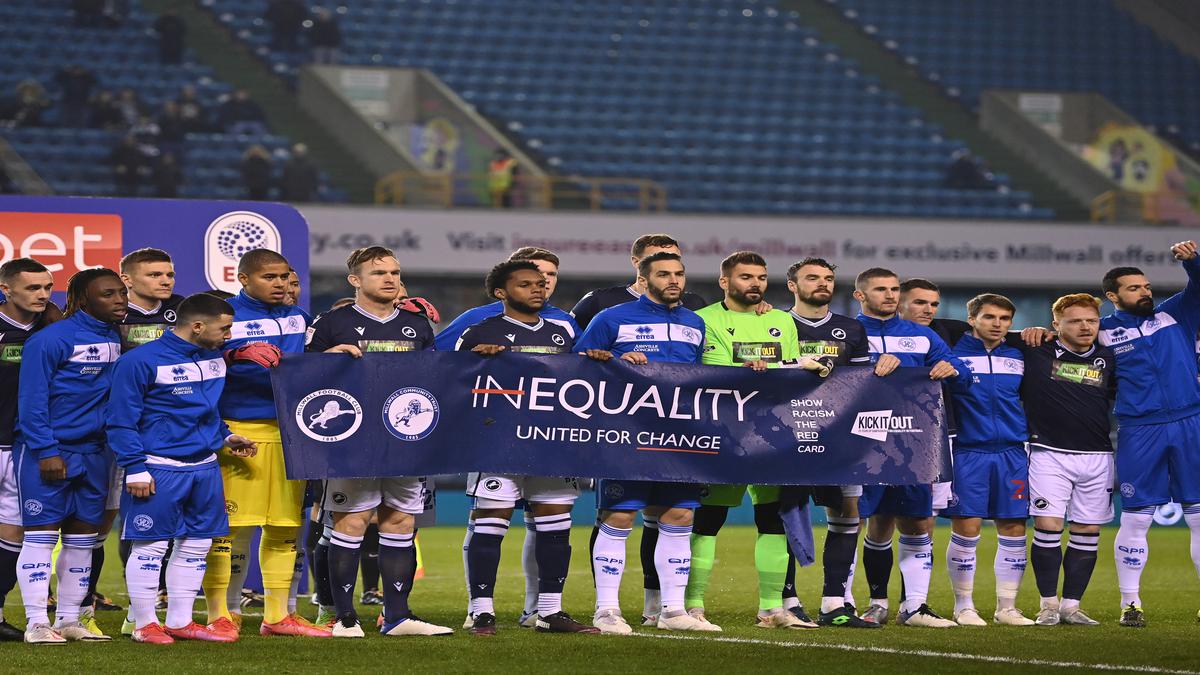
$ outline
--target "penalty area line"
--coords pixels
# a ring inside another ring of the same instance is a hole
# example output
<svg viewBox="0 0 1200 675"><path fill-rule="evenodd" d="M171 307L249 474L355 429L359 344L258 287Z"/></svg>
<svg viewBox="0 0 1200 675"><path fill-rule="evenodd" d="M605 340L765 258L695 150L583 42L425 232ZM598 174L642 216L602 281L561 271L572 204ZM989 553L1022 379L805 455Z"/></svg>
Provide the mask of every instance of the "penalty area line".
<svg viewBox="0 0 1200 675"><path fill-rule="evenodd" d="M644 633L633 633L632 637L673 640L715 642L737 644L758 645L802 649L820 649L836 651L924 657L983 662L1021 666L1037 666L1070 669L1151 673L1166 675L1200 675L1200 671L1174 669L1151 666L1061 661L963 653L956 653L918 649L907 649L838 643L818 643L786 642L762 639L712 636L708 637Z"/></svg>

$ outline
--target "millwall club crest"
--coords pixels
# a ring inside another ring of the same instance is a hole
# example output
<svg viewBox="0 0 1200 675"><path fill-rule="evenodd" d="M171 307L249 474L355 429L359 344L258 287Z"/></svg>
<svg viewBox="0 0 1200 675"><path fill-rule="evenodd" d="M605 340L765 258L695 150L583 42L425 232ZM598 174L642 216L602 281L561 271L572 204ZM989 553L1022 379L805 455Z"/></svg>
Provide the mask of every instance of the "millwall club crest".
<svg viewBox="0 0 1200 675"><path fill-rule="evenodd" d="M416 387L406 387L393 392L386 400L383 407L383 417L386 427L393 436L403 441L418 441L428 436L436 427L440 417L440 409L436 398L427 390Z"/></svg>
<svg viewBox="0 0 1200 675"><path fill-rule="evenodd" d="M357 400L348 393L335 389L321 389L307 395L298 404L295 413L295 419L300 431L310 438L322 442L335 442L343 440L353 435L361 425L363 415L361 406Z"/></svg>

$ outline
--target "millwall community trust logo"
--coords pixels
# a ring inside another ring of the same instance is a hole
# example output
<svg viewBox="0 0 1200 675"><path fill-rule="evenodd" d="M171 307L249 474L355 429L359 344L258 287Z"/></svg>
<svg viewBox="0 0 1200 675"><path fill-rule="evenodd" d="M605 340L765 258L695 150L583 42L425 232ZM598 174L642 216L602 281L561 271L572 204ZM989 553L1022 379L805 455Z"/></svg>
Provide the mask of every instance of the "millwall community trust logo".
<svg viewBox="0 0 1200 675"><path fill-rule="evenodd" d="M922 433L921 429L915 428L914 416L895 416L892 410L858 412L851 430L852 434L860 436L881 442L885 442L889 433Z"/></svg>
<svg viewBox="0 0 1200 675"><path fill-rule="evenodd" d="M295 410L295 419L300 431L310 438L322 442L337 442L352 436L361 426L363 416L361 405L352 395L337 389L322 389L313 392L301 399Z"/></svg>
<svg viewBox="0 0 1200 675"><path fill-rule="evenodd" d="M404 387L392 393L385 401L382 413L386 427L393 436L404 441L418 441L428 436L435 429L440 418L440 409L436 398L427 390L416 387Z"/></svg>
<svg viewBox="0 0 1200 675"><path fill-rule="evenodd" d="M213 221L206 231L204 252L206 279L212 288L235 293L241 289L236 272L241 257L250 250L261 248L282 252L281 238L277 227L268 219L257 213L246 211L237 211L224 214Z"/></svg>

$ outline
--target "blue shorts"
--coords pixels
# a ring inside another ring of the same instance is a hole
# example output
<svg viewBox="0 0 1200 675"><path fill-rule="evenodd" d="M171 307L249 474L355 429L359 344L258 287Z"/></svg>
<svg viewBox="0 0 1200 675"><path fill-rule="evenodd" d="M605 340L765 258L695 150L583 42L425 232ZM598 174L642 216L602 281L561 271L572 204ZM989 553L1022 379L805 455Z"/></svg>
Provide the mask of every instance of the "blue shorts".
<svg viewBox="0 0 1200 675"><path fill-rule="evenodd" d="M1118 430L1118 447L1115 460L1118 486L1123 509L1163 505L1171 501L1185 505L1200 503L1200 415L1173 422L1133 426L1121 425Z"/></svg>
<svg viewBox="0 0 1200 675"><path fill-rule="evenodd" d="M671 508L699 508L702 486L698 484L651 481L605 479L600 481L597 491L598 508L602 510L627 511L641 510L649 506L661 506Z"/></svg>
<svg viewBox="0 0 1200 675"><path fill-rule="evenodd" d="M933 502L932 487L928 485L896 486L877 485L864 485L862 494L859 498L859 516L864 519L876 515L897 516L917 518L927 518L933 515Z"/></svg>
<svg viewBox="0 0 1200 675"><path fill-rule="evenodd" d="M148 465L148 470L155 482L155 493L146 498L135 498L125 490L121 504L124 520L121 536L123 540L161 541L182 537L203 539L227 536L230 531L219 464L215 461L203 465L188 467L171 467Z"/></svg>
<svg viewBox="0 0 1200 675"><path fill-rule="evenodd" d="M59 524L71 518L97 526L104 521L113 455L108 449L93 453L76 453L60 448L60 455L67 467L67 480L46 483L42 480L38 458L22 443L14 451L23 527L32 527Z"/></svg>
<svg viewBox="0 0 1200 675"><path fill-rule="evenodd" d="M960 448L954 451L954 465L953 492L948 507L940 512L943 517L962 517L1014 519L1028 518L1029 504L1027 493L1028 475L1028 456L1023 446L1015 446L1000 452L964 450Z"/></svg>

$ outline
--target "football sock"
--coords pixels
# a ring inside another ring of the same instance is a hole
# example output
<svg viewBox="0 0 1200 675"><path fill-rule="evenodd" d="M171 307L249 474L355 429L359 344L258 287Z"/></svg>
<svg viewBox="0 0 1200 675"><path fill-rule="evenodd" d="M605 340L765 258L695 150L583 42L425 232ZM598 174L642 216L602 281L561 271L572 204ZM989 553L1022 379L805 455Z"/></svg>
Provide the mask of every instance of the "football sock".
<svg viewBox="0 0 1200 675"><path fill-rule="evenodd" d="M998 535L998 547L994 559L994 571L996 582L996 592L997 608L1002 609L1015 607L1016 598L1027 564L1027 556L1026 539L1024 535L1015 537Z"/></svg>
<svg viewBox="0 0 1200 675"><path fill-rule="evenodd" d="M193 623L193 610L195 599L199 591L206 567L206 556L212 545L212 540L208 538L179 538L174 541L174 548L167 565L167 588L169 600L166 615L166 626L170 628L183 628Z"/></svg>
<svg viewBox="0 0 1200 675"><path fill-rule="evenodd" d="M122 561L123 568L127 564L131 554L133 542L128 540L120 539L118 547L119 555Z"/></svg>
<svg viewBox="0 0 1200 675"><path fill-rule="evenodd" d="M474 614L487 613L494 614L493 601L496 578L501 556L501 545L510 523L508 519L493 517L478 517L476 521L468 552L472 601L472 610Z"/></svg>
<svg viewBox="0 0 1200 675"><path fill-rule="evenodd" d="M789 557L788 543L783 524L779 514L779 502L754 505L754 516L758 534L755 545L755 561L759 584L759 610L775 609L782 607L782 592L786 575L786 569Z"/></svg>
<svg viewBox="0 0 1200 675"><path fill-rule="evenodd" d="M782 594L783 606L786 610L800 605L795 586L795 576L796 568L794 555L789 544L789 556L786 569L783 589Z"/></svg>
<svg viewBox="0 0 1200 675"><path fill-rule="evenodd" d="M379 548L379 529L377 524L373 523L368 525L363 537L362 543L360 547L360 565L362 577L362 590L380 589L380 571L378 562Z"/></svg>
<svg viewBox="0 0 1200 675"><path fill-rule="evenodd" d="M1132 604L1140 607L1140 577L1148 559L1147 535L1153 521L1154 507L1146 507L1138 509L1122 511L1120 525L1114 544L1118 584L1122 607Z"/></svg>
<svg viewBox="0 0 1200 675"><path fill-rule="evenodd" d="M414 544L415 533L385 533L381 532L379 536L379 566L383 584L385 622L389 623L408 618L412 615L408 602L416 572L416 552Z"/></svg>
<svg viewBox="0 0 1200 675"><path fill-rule="evenodd" d="M1065 564L1061 546L1062 530L1048 530L1040 528L1035 528L1032 548L1030 559L1033 569L1038 590L1043 603L1057 601L1058 591L1059 570Z"/></svg>
<svg viewBox="0 0 1200 675"><path fill-rule="evenodd" d="M332 528L323 525L320 537L313 548L313 559L312 563L315 589L319 606L327 608L333 605L332 591L330 585L328 557L329 538L332 534Z"/></svg>
<svg viewBox="0 0 1200 675"><path fill-rule="evenodd" d="M167 548L166 553L163 558L164 563L160 565L160 573L158 589L161 593L166 591L166 571L170 557L173 553L174 541L170 539L167 543ZM122 558L123 564L127 564L129 553L122 550ZM121 545L127 542L121 541Z"/></svg>
<svg viewBox="0 0 1200 675"><path fill-rule="evenodd" d="M308 567L314 576L316 575L316 549L319 544L324 528L320 521L307 520L307 530L305 534L305 553L308 559ZM313 592L317 591L314 587Z"/></svg>
<svg viewBox="0 0 1200 675"><path fill-rule="evenodd" d="M933 553L932 538L931 534L903 535L899 536L899 566L905 592L900 611L913 612L927 602L934 558Z"/></svg>
<svg viewBox="0 0 1200 675"><path fill-rule="evenodd" d="M18 578L28 625L49 624L47 607L52 566L51 561L53 551L59 540L59 533L55 531L26 531L18 560L19 573Z"/></svg>
<svg viewBox="0 0 1200 675"><path fill-rule="evenodd" d="M469 559L468 553L471 539L475 528L475 517L469 516L462 546L462 554L465 586L468 594L467 597L468 602L467 606L468 614L473 614L471 602L471 589Z"/></svg>
<svg viewBox="0 0 1200 675"><path fill-rule="evenodd" d="M212 623L221 618L230 618L230 614L226 600L227 588L230 582L232 537L236 536L242 528L231 528L231 536L215 538L208 554L206 571L202 583L207 607L208 623Z"/></svg>
<svg viewBox="0 0 1200 675"><path fill-rule="evenodd" d="M334 531L331 535L328 555L329 565L330 585L337 617L356 615L354 600L354 591L359 572L362 541L365 538Z"/></svg>
<svg viewBox="0 0 1200 675"><path fill-rule="evenodd" d="M643 575L644 615L651 616L658 613L662 601L661 592L661 585L655 561L655 554L659 533L659 525L657 517L643 514L643 524L639 552Z"/></svg>
<svg viewBox="0 0 1200 675"><path fill-rule="evenodd" d="M129 594L130 613L138 629L159 622L155 610L160 570L167 547L165 539L158 541L134 541L130 557L125 569L126 586Z"/></svg>
<svg viewBox="0 0 1200 675"><path fill-rule="evenodd" d="M528 614L538 613L539 599L539 560L536 552L537 540L537 533L535 519L531 511L527 510L524 513L525 536L522 546L522 570L525 582L525 590L523 611Z"/></svg>
<svg viewBox="0 0 1200 675"><path fill-rule="evenodd" d="M597 611L609 609L619 610L619 591L621 579L625 568L626 541L632 529L617 528L607 524L600 524L592 558L593 572L596 589L596 605Z"/></svg>
<svg viewBox="0 0 1200 675"><path fill-rule="evenodd" d="M1190 530L1190 555L1198 575L1200 575L1200 504L1190 504L1183 507L1184 515L1184 519Z"/></svg>
<svg viewBox="0 0 1200 675"><path fill-rule="evenodd" d="M685 605L685 593L687 589L692 556L690 541L692 526L660 523L654 555L654 566L657 570L661 596L661 612L678 612L683 610ZM774 597L779 601L778 589Z"/></svg>
<svg viewBox="0 0 1200 675"><path fill-rule="evenodd" d="M263 525L259 551L259 561L264 587L264 623L277 623L288 616L287 601L296 557L296 531L294 527Z"/></svg>
<svg viewBox="0 0 1200 675"><path fill-rule="evenodd" d="M239 528L231 528L230 573L225 593L227 607L229 613L241 613L242 592L249 570L249 558L253 537L256 527L243 527Z"/></svg>
<svg viewBox="0 0 1200 675"><path fill-rule="evenodd" d="M2 611L6 596L17 585L17 574L18 560L22 546L21 542L16 542L0 539L0 617L2 617Z"/></svg>
<svg viewBox="0 0 1200 675"><path fill-rule="evenodd" d="M62 534L62 545L56 565L58 580L58 599L55 625L59 626L78 621L81 604L87 594L91 573L92 553L97 534L90 534Z"/></svg>
<svg viewBox="0 0 1200 675"><path fill-rule="evenodd" d="M852 606L856 606L856 603L853 592L853 583L855 578L858 559L857 546L850 564L847 578L845 584L844 603L848 603Z"/></svg>
<svg viewBox="0 0 1200 675"><path fill-rule="evenodd" d="M537 612L542 616L548 616L562 611L562 594L569 567L571 552L570 539L571 514L564 514L533 517L537 533L535 550L539 580L537 598Z"/></svg>
<svg viewBox="0 0 1200 675"><path fill-rule="evenodd" d="M601 522L598 514L589 539L588 550L589 558L593 557L596 541L599 534Z"/></svg>
<svg viewBox="0 0 1200 675"><path fill-rule="evenodd" d="M826 612L842 607L845 603L846 586L850 576L850 571L856 550L860 521L856 518L843 518L830 516L827 525L827 534L822 555L823 573L822 606L821 611ZM789 569L793 567L789 560Z"/></svg>
<svg viewBox="0 0 1200 675"><path fill-rule="evenodd" d="M868 584L871 603L887 607L888 593L892 568L894 562L891 539L880 542L872 540L869 536L864 538L862 561Z"/></svg>
<svg viewBox="0 0 1200 675"><path fill-rule="evenodd" d="M946 555L947 566L952 589L955 597L954 613L970 608L974 608L973 597L973 590L975 574L977 565L976 554L980 536L969 537L952 532Z"/></svg>
<svg viewBox="0 0 1200 675"><path fill-rule="evenodd" d="M694 521L690 545L692 562L685 594L685 608L704 608L705 599L716 557L716 537L727 518L729 507L703 505L695 510Z"/></svg>
<svg viewBox="0 0 1200 675"><path fill-rule="evenodd" d="M91 557L91 573L86 594L81 604L84 607L92 607L95 603L95 595L97 583L102 571L105 559L105 544L107 537L107 533L96 535L96 542L93 546Z"/></svg>
<svg viewBox="0 0 1200 675"><path fill-rule="evenodd" d="M1062 596L1064 600L1072 600L1077 604L1088 586L1098 558L1099 533L1084 533L1070 532L1066 553L1063 560L1064 575Z"/></svg>

